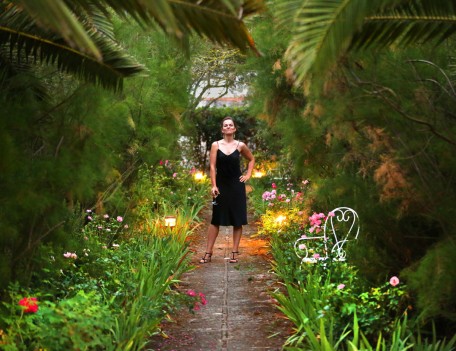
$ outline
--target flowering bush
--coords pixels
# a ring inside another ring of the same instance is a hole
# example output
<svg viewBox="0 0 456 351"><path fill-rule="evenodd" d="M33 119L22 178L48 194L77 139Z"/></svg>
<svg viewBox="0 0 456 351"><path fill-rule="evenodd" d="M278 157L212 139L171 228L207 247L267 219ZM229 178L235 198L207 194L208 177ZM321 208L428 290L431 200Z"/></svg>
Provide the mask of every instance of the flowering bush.
<svg viewBox="0 0 456 351"><path fill-rule="evenodd" d="M114 322L114 317L106 304L101 304L101 296L95 292L87 293L80 291L75 296L56 302L45 300L41 302L39 311L36 298L23 298L19 302L24 314L19 315L14 304L3 302L4 307L10 311L9 317L0 318L7 326L0 334L0 343L2 350L9 351L44 350L69 350L106 349L106 345L112 345L111 336L111 329ZM11 300L15 300L17 286L11 289Z"/></svg>
<svg viewBox="0 0 456 351"><path fill-rule="evenodd" d="M189 297L189 301L188 303L190 312L191 311L197 311L201 309L201 306L207 305L207 301L205 295L201 292L198 293L192 289L188 289L186 292L187 297Z"/></svg>
<svg viewBox="0 0 456 351"><path fill-rule="evenodd" d="M409 304L410 299L407 293L407 286L404 284L399 284L399 279L395 276L388 281L377 287L364 288L364 292L362 286L355 286L344 294L339 295L340 302L335 304L341 306L335 313L339 313L341 320L348 322L353 319L354 312L357 316L361 327L366 335L374 335L381 331L386 334L392 333L396 320L405 312L411 308Z"/></svg>
<svg viewBox="0 0 456 351"><path fill-rule="evenodd" d="M292 208L296 208L302 206L304 199L304 193L306 186L310 183L306 180L301 182L297 191L294 188L294 183L287 183L286 188L282 190L278 190L278 186L274 183L271 184L271 191L265 190L262 195L263 205L263 212L267 210L268 208L276 211L285 210Z"/></svg>
<svg viewBox="0 0 456 351"><path fill-rule="evenodd" d="M121 238L122 234L130 227L126 223L125 225L123 216L111 216L108 214L98 215L89 209L85 211L87 214L85 218L86 224L82 227L81 233L84 241L90 242L92 250L94 245L104 249L113 246L115 241ZM83 254L88 257L88 251Z"/></svg>

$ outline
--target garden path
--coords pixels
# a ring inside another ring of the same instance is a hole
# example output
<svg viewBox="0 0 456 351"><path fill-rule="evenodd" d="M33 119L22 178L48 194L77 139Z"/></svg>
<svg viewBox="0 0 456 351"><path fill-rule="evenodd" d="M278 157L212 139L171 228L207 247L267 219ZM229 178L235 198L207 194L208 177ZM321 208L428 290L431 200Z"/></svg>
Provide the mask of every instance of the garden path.
<svg viewBox="0 0 456 351"><path fill-rule="evenodd" d="M277 309L269 293L279 287L270 269L267 241L251 236L257 231L254 223L244 226L240 249L239 264L229 263L227 259L232 249L231 227L221 227L219 235L215 244L212 262L205 264L197 263L205 250L207 224L210 214L207 210L202 213L206 222L196 230L190 249L195 253L191 262L195 264L195 269L184 275L178 288L184 292L189 289L205 293L208 303L196 312L180 311L177 316L173 316L174 320L163 323L162 330L167 337L161 336L154 337L146 349L161 351L171 350L182 351L238 351L261 350L275 351L280 350L290 332L291 325Z"/></svg>

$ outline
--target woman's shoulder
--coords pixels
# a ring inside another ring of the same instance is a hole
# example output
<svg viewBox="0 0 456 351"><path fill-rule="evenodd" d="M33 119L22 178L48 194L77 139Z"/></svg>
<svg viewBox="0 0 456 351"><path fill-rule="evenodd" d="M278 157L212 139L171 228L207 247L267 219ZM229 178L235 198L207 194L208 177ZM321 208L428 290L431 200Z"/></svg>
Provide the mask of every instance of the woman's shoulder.
<svg viewBox="0 0 456 351"><path fill-rule="evenodd" d="M211 146L217 148L219 147L219 144L221 140L217 140L217 141L212 142Z"/></svg>

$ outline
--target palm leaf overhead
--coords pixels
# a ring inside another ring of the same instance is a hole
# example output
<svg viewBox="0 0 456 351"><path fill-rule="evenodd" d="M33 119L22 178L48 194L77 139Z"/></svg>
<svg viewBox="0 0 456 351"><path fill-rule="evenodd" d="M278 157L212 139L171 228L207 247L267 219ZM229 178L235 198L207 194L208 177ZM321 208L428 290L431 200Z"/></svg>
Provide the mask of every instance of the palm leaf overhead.
<svg viewBox="0 0 456 351"><path fill-rule="evenodd" d="M117 89L121 87L123 78L144 72L144 68L126 53L112 38L112 29L110 22L106 22L104 16L91 16L89 25L85 26L90 29L90 38L103 56L103 60L99 61L96 57L90 56L86 53L71 47L64 41L53 33L37 27L26 14L14 7L10 7L0 15L0 22L8 25L0 28L0 45L7 46L10 53L10 60L18 63L25 62L44 63L56 65L60 71L74 74L87 81L99 84L105 87Z"/></svg>
<svg viewBox="0 0 456 351"><path fill-rule="evenodd" d="M275 5L276 13L282 23L291 23L292 37L286 55L296 74L297 79L296 83L301 84L313 74L318 75L323 74L331 68L343 54L350 50L371 47L379 47L391 45L402 45L433 40L441 41L453 34L456 29L456 19L455 2L447 0L330 0L296 0L290 1L278 0Z"/></svg>
<svg viewBox="0 0 456 351"><path fill-rule="evenodd" d="M292 38L286 53L286 57L290 62L296 74L296 84L302 84L310 72L320 73L335 63L341 52L345 51L350 45L353 34L362 27L365 17L397 1L391 0L306 0L300 1L291 1L291 11L286 0L278 1L276 11L278 16L282 18L282 22L292 23Z"/></svg>
<svg viewBox="0 0 456 351"><path fill-rule="evenodd" d="M115 0L74 0L65 2L56 0L17 0L16 3L20 4L35 20L62 36L69 44L77 47L82 51L86 51L99 58L98 52L94 51L87 34L80 30L82 26L75 13L71 11L70 7L78 7L90 12L94 7L108 14L108 9L112 10L122 17L130 16L138 22L145 24L157 23L169 34L178 39L182 39L193 30L215 41L232 44L242 49L253 46L249 35L242 21L245 16L258 12L264 8L263 0L163 0L146 1L140 0L119 1Z"/></svg>
<svg viewBox="0 0 456 351"><path fill-rule="evenodd" d="M237 0L156 0L152 1L134 0L122 1L108 0L18 0L13 2L9 0L0 0L0 46L8 46L12 56L22 59L32 59L37 62L47 62L54 63L63 71L74 73L89 81L116 88L120 87L123 78L143 72L143 67L125 53L115 41L109 19L113 11L123 18L131 18L144 25L157 24L167 33L178 40L185 42L189 33L195 32L210 39L215 42L232 44L244 51L249 47L254 49L254 44L243 21L245 16L262 10L263 0L246 0L242 3Z"/></svg>
<svg viewBox="0 0 456 351"><path fill-rule="evenodd" d="M399 46L407 45L415 43L422 43L435 40L438 44L456 32L456 2L447 0L433 0L419 1L415 0L396 7L388 11L384 11L374 15L365 18L365 22L361 30L354 34L351 48L366 48L376 46L388 46L392 45Z"/></svg>

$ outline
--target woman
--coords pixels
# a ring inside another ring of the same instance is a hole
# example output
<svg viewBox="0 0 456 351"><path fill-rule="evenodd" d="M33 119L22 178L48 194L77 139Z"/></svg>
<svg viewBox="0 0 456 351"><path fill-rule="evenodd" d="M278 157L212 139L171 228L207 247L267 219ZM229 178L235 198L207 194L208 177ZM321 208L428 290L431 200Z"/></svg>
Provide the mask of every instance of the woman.
<svg viewBox="0 0 456 351"><path fill-rule="evenodd" d="M242 233L242 225L247 224L247 212L245 182L250 179L254 165L254 157L245 143L235 140L236 125L232 117L225 117L222 121L221 125L222 139L212 143L210 154L210 175L212 187L211 192L213 199L213 210L211 223L208 230L208 237L205 255L201 258L200 263L205 263L210 262L213 251L214 244L218 235L220 225L225 226L233 226L233 247L229 263L238 263L237 255L239 254L239 245ZM248 161L248 166L246 174L242 174L240 168L241 160L241 156L245 157Z"/></svg>

